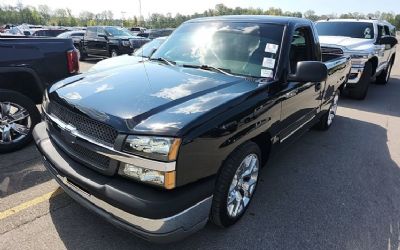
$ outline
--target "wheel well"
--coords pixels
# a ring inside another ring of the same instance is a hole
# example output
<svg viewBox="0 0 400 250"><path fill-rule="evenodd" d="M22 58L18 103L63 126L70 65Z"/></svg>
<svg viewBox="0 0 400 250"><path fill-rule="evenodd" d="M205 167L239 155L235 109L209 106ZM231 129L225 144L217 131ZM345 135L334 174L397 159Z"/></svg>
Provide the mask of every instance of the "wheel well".
<svg viewBox="0 0 400 250"><path fill-rule="evenodd" d="M41 103L42 97L42 91L37 82L34 76L28 72L8 72L0 74L0 81L1 85L0 88L3 89L13 90L22 94L28 97L37 104Z"/></svg>
<svg viewBox="0 0 400 250"><path fill-rule="evenodd" d="M378 59L375 57L371 58L369 61L371 62L372 68L372 75L375 75L377 67L378 67Z"/></svg>
<svg viewBox="0 0 400 250"><path fill-rule="evenodd" d="M117 52L118 54L118 46L114 45L110 45L112 46L109 46L109 52L111 53L114 48Z"/></svg>
<svg viewBox="0 0 400 250"><path fill-rule="evenodd" d="M261 166L264 166L266 163L269 157L271 148L271 137L269 133L265 132L251 139L251 141L255 142L259 147L261 151L262 162Z"/></svg>

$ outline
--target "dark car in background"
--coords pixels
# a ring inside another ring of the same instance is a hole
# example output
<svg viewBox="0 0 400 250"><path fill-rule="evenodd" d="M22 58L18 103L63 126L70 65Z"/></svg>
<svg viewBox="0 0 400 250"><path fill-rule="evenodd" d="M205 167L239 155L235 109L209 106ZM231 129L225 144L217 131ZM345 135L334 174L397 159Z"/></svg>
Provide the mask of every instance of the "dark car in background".
<svg viewBox="0 0 400 250"><path fill-rule="evenodd" d="M138 36L145 37L151 40L160 37L168 36L175 30L171 28L166 28L164 29L151 29L144 31L146 32L140 33L139 32Z"/></svg>
<svg viewBox="0 0 400 250"><path fill-rule="evenodd" d="M57 36L57 38L68 38L72 39L74 45L77 50L80 51L79 49L81 45L81 42L84 36L86 31L84 30L72 30L74 31L69 31L62 33ZM80 58L80 55L79 56Z"/></svg>
<svg viewBox="0 0 400 250"><path fill-rule="evenodd" d="M67 29L39 29L37 30L33 30L29 32L31 33L30 35L33 36L51 37L56 37L61 34L69 30ZM24 32L25 35L29 35L26 33L27 32L29 31L24 31Z"/></svg>
<svg viewBox="0 0 400 250"><path fill-rule="evenodd" d="M85 59L88 55L89 56L114 57L119 55L126 54L132 54L135 49L140 48L144 44L151 40L149 39L132 35L127 29L119 27L113 26L92 26L87 28L86 32L81 42L79 47L81 59Z"/></svg>
<svg viewBox="0 0 400 250"><path fill-rule="evenodd" d="M128 65L132 65L138 63L143 62L149 59L152 54L160 47L162 43L164 43L167 37L159 37L145 44L131 55L124 55L103 60L100 61L90 68L88 72L98 72L111 69L122 66Z"/></svg>
<svg viewBox="0 0 400 250"><path fill-rule="evenodd" d="M147 29L143 27L133 27L128 30L132 33L132 34L136 36L137 35L145 32Z"/></svg>

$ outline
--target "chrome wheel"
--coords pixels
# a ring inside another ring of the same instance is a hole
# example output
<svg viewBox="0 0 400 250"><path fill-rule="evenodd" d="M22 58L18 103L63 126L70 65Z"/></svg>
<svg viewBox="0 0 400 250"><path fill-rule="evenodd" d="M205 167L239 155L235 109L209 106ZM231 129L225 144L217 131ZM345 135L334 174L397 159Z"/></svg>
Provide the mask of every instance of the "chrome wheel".
<svg viewBox="0 0 400 250"><path fill-rule="evenodd" d="M0 144L8 144L15 143L22 140L29 134L31 127L32 122L29 113L26 109L19 105L11 102L0 102Z"/></svg>
<svg viewBox="0 0 400 250"><path fill-rule="evenodd" d="M254 192L257 182L259 170L259 160L257 154L248 154L240 164L236 172L232 181L228 192L227 203L227 207L228 215L233 218L238 217L244 210L248 205Z"/></svg>
<svg viewBox="0 0 400 250"><path fill-rule="evenodd" d="M339 95L340 94L336 94L334 98L333 102L328 112L329 112L328 115L327 124L329 127L332 123L335 117L338 105Z"/></svg>
<svg viewBox="0 0 400 250"><path fill-rule="evenodd" d="M117 53L114 49L111 53L111 57L115 57L119 55Z"/></svg>

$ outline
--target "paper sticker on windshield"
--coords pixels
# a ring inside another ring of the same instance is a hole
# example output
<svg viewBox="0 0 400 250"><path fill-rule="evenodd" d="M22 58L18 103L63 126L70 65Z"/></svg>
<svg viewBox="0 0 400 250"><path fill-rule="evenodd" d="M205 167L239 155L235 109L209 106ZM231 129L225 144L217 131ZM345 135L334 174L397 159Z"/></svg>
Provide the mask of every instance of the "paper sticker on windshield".
<svg viewBox="0 0 400 250"><path fill-rule="evenodd" d="M275 44L267 43L266 45L265 52L267 52L271 53L276 54L276 53L278 49L279 45Z"/></svg>
<svg viewBox="0 0 400 250"><path fill-rule="evenodd" d="M271 77L273 77L273 71L270 69L261 69L261 77L273 78Z"/></svg>
<svg viewBox="0 0 400 250"><path fill-rule="evenodd" d="M263 60L262 66L268 68L273 69L275 66L275 59L271 58L264 57Z"/></svg>

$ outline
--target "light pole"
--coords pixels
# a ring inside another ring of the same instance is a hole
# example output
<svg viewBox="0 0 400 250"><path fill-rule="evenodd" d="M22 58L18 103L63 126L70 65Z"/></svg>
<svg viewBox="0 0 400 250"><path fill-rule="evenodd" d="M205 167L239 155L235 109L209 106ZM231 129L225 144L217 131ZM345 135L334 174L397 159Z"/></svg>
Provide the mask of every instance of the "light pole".
<svg viewBox="0 0 400 250"><path fill-rule="evenodd" d="M122 20L121 27L124 27L124 21L126 12L125 11L121 11L121 16Z"/></svg>
<svg viewBox="0 0 400 250"><path fill-rule="evenodd" d="M142 22L142 15L141 4L141 0L137 0L139 1L139 21L138 26L141 26Z"/></svg>

